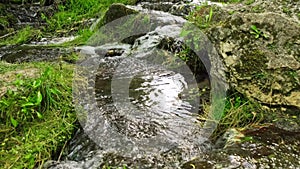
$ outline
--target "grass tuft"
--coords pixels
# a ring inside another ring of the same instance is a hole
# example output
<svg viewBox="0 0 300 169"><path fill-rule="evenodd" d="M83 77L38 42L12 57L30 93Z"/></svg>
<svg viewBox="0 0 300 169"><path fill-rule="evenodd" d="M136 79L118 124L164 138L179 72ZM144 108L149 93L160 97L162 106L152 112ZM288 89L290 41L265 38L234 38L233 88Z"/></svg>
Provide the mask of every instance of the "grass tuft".
<svg viewBox="0 0 300 169"><path fill-rule="evenodd" d="M2 71L4 77L12 77L4 75L9 73L13 74L17 74L14 78L6 80L5 82L1 81L1 87L7 86L6 93L1 96L0 105L0 138L2 140L0 147L0 168L32 168L40 166L47 160L51 159L52 153L58 150L58 148L63 146L70 137L74 129L74 125L76 118L71 99L72 67L68 65L63 65L64 70L61 70L59 64L41 63L27 63L17 68L22 69L23 73L17 70ZM12 65L0 63L2 69L8 68ZM35 70L32 76L28 76L28 72L24 72L24 70Z"/></svg>
<svg viewBox="0 0 300 169"><path fill-rule="evenodd" d="M18 45L30 42L31 40L35 40L40 38L42 34L40 30L33 29L32 27L28 26L16 32L13 32L8 35L12 35L7 37L6 36L0 37L1 38L5 40L1 41L0 42L0 46L9 45Z"/></svg>
<svg viewBox="0 0 300 169"><path fill-rule="evenodd" d="M215 140L228 130L228 129L233 128L248 128L256 125L263 121L264 117L264 111L261 106L257 103L248 99L242 95L237 93L234 93L226 98L226 101L224 110L221 115L221 119L218 123L218 126L211 138ZM199 119L204 121L207 120L208 115L210 111L210 106L205 104L204 108L205 114L200 115Z"/></svg>

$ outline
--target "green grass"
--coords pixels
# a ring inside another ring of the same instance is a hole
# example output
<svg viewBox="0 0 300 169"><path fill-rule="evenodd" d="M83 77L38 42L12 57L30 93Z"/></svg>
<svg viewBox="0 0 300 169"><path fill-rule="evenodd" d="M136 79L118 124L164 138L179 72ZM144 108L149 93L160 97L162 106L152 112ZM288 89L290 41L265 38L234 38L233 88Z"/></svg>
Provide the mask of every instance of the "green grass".
<svg viewBox="0 0 300 169"><path fill-rule="evenodd" d="M40 38L42 34L40 30L34 29L29 26L26 27L18 31L14 32L15 34L12 36L10 36L2 41L0 41L0 46L9 45L18 45L26 43L32 40Z"/></svg>
<svg viewBox="0 0 300 169"><path fill-rule="evenodd" d="M43 62L38 63L9 64L4 62L0 62L0 156L0 168L40 168L45 162L61 152L66 143L70 139L75 128L76 115L72 103L72 94L73 66L68 64ZM116 2L130 4L136 2L129 0L123 0L119 1L113 0L100 1L96 0L70 0L58 5L58 12L51 17L43 15L43 19L48 23L48 27L42 30L34 29L28 26L20 30L14 31L10 33L4 38L0 39L0 46L7 45L20 45L40 38L48 34L51 36L56 35L68 35L69 33L78 35L77 39L63 44L60 46L75 46L84 44L93 33L85 24L89 18L97 17L101 17L110 5ZM63 59L72 62L78 58L77 54L73 54Z"/></svg>
<svg viewBox="0 0 300 169"><path fill-rule="evenodd" d="M6 81L0 81L0 87L7 87L5 94L1 96L0 105L0 138L1 142L0 149L0 168L33 168L42 165L45 161L50 159L54 152L58 151L70 138L74 129L74 123L76 119L76 115L73 109L71 96L72 70L72 66L63 64L62 69L59 64L41 63L29 63L18 65L13 65L0 62L0 70L2 78ZM11 67L16 68L13 71Z"/></svg>
<svg viewBox="0 0 300 169"><path fill-rule="evenodd" d="M7 27L9 24L8 20L4 17L1 17L0 15L0 25L5 26L3 27Z"/></svg>
<svg viewBox="0 0 300 169"><path fill-rule="evenodd" d="M202 29L209 27L212 21L214 12L214 7L206 4L203 5L195 7L197 8L192 12L191 12L187 18L190 21L194 23L195 23L195 25Z"/></svg>
<svg viewBox="0 0 300 169"><path fill-rule="evenodd" d="M52 16L47 16L42 13L41 16L43 20L47 22L47 26L39 29L34 29L28 26L20 30L13 31L7 34L10 36L5 36L0 39L0 46L9 45L18 45L22 44L27 43L33 40L37 40L44 36L63 36L74 35L79 36L75 40L69 43L64 44L63 46L74 45L80 45L85 44L88 38L92 35L92 31L88 29L90 28L88 23L90 18L101 18L109 6L113 3L133 4L137 1L133 0L107 0L103 1L95 0L68 0L57 5L57 12ZM9 23L1 17L0 19L0 23L5 26Z"/></svg>
<svg viewBox="0 0 300 169"><path fill-rule="evenodd" d="M43 3L45 1L43 0L7 0L11 3L18 3L19 4L24 3L22 4L29 3L39 2Z"/></svg>
<svg viewBox="0 0 300 169"><path fill-rule="evenodd" d="M255 102L248 99L240 94L236 93L230 94L232 95L227 96L224 110L220 116L221 118L219 122L218 121L218 126L211 138L215 140L229 129L232 128L247 128L258 124L263 121L264 117L264 111L259 104ZM211 107L207 105L205 106L205 110L206 114L200 115L200 120L207 120L207 118L210 108Z"/></svg>
<svg viewBox="0 0 300 169"><path fill-rule="evenodd" d="M101 18L112 3L134 4L137 0L107 0L103 1L95 0L69 0L63 6L62 4L58 6L58 12L52 16L48 17L42 14L42 18L47 22L48 27L44 30L53 34L56 34L60 36L63 35L74 34L78 36L75 40L63 44L60 46L74 46L81 45L85 44L88 39L92 36L94 30L90 30L86 23L87 23L89 18Z"/></svg>
<svg viewBox="0 0 300 169"><path fill-rule="evenodd" d="M90 18L94 18L101 17L103 14L112 3L134 4L137 1L133 0L107 0L103 1L95 0L69 0L63 5L58 5L58 12L53 15L52 17L48 17L44 15L43 14L43 18L48 24L47 31L57 31L55 32L63 31L61 32L67 31L71 28L79 27L80 28L86 28L83 23L88 19Z"/></svg>

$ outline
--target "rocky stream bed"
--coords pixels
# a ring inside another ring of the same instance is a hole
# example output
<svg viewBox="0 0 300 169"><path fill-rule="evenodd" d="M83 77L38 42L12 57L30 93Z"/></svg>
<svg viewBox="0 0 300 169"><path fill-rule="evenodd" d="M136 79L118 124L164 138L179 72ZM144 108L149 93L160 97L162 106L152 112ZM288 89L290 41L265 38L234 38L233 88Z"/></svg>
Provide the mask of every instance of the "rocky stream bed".
<svg viewBox="0 0 300 169"><path fill-rule="evenodd" d="M5 46L0 48L0 59L12 63L39 61L57 62L61 59L75 65L75 62L63 58L74 51L82 57L76 64L74 87L74 101L77 105L79 122L81 127L67 145L64 154L57 162L55 158L42 166L49 169L76 168L101 168L107 165L111 166L133 168L200 168L245 168L249 169L282 168L300 169L300 20L300 1L274 0L266 1L260 0L229 4L210 2L206 6L197 11L194 6L204 3L199 1L141 0L134 6L127 6L120 4L115 4L110 7L100 24L104 25L93 35L85 46L70 48L62 48L43 46L37 42L19 46ZM209 139L216 125L207 121L207 126L201 127L198 122L198 115L203 113L203 103L214 103L214 95L219 94L216 99L222 98L230 91L234 91L261 105L264 116L263 124L244 129L230 128L214 142ZM192 36L182 37L182 28L188 25L187 17L190 12L196 10L192 16L197 17L208 14L210 9L214 9L210 25L201 30L195 27L183 30L192 31ZM191 59L186 63L171 56L183 50L185 46L189 46L194 50L188 53ZM194 96L190 91L195 90L202 95ZM199 41L201 48L194 47ZM190 42L196 38L197 42ZM33 19L27 21L34 23Z"/></svg>

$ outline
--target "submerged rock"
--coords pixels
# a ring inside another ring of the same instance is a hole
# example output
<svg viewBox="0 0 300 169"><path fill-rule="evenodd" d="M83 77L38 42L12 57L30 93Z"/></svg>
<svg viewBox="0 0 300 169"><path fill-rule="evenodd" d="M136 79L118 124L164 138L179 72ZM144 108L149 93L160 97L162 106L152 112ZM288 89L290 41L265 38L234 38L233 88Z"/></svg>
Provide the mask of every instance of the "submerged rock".
<svg viewBox="0 0 300 169"><path fill-rule="evenodd" d="M209 153L203 155L183 165L183 169L189 169L193 167L198 169L205 168L212 168L216 169L231 168L256 169L275 168L299 168L300 164L299 160L300 156L299 151L300 153L300 132L291 132L272 126L267 126L249 129L247 130L239 131L235 129L231 129L225 133L223 137L219 143L223 142L222 146L215 149Z"/></svg>

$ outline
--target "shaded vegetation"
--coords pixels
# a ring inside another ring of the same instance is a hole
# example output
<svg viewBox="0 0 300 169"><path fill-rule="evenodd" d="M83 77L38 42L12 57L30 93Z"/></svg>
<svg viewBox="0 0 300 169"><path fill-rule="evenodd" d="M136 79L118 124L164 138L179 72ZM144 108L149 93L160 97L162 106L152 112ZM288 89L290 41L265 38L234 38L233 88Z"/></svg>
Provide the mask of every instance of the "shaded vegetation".
<svg viewBox="0 0 300 169"><path fill-rule="evenodd" d="M215 141L223 134L229 129L234 128L246 129L259 124L264 121L264 116L266 113L265 111L260 104L254 101L248 99L240 93L231 91L229 94L226 98L224 111L220 113L220 121L216 122L218 123L217 129L216 129L211 137L212 140ZM211 118L208 118L210 111L210 105L205 105L204 108L204 114L199 115L199 120L202 121L206 121Z"/></svg>
<svg viewBox="0 0 300 169"><path fill-rule="evenodd" d="M214 12L214 7L212 6L207 5L209 4L203 4L205 5L197 6L195 10L189 14L188 19L190 21L191 21L197 26L202 29L207 28L211 23L213 18Z"/></svg>
<svg viewBox="0 0 300 169"><path fill-rule="evenodd" d="M75 41L75 45L84 43L91 35L91 33L85 33L89 32L89 28L92 20L89 18L101 18L109 6L113 3L133 4L137 1L133 0L120 0L122 1L114 0L99 1L97 0L70 0L63 4L58 4L58 11L53 16L49 16L42 14L42 18L47 22L47 26L45 30L48 32L52 32L57 35L74 34L79 36Z"/></svg>
<svg viewBox="0 0 300 169"><path fill-rule="evenodd" d="M7 10L6 12L7 5L0 4L0 9L3 8L3 12L0 12L0 35L4 33L5 35L0 38L0 46L11 44L19 44L26 43L33 40L38 40L44 37L75 35L79 37L72 43L67 45L75 45L82 44L92 35L89 33L91 24L96 20L92 18L101 18L109 6L113 3L133 4L137 2L134 0L120 0L122 1L114 0L99 1L97 0L70 0L68 1L53 1L51 5L52 6L51 10L45 8L36 14L40 17L40 22L44 21L46 24L46 26L40 26L37 28L30 27L28 26L20 30L14 25L16 21L14 21L10 18L17 18ZM30 2L29 6L35 2L31 1L22 1L21 3L25 4ZM46 2L40 1L42 5ZM43 25L43 22L38 24ZM1 31L2 28L5 31Z"/></svg>

